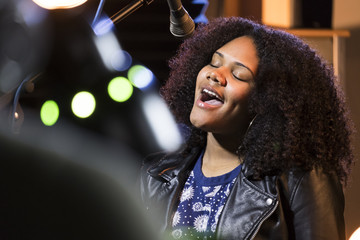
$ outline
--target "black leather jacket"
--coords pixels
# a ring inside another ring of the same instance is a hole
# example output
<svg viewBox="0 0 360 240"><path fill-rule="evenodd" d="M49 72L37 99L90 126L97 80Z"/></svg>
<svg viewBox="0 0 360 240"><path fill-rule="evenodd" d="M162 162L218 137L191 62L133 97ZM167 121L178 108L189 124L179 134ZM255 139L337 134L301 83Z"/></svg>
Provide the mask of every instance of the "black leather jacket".
<svg viewBox="0 0 360 240"><path fill-rule="evenodd" d="M279 176L268 176L260 180L253 180L251 171L244 164L225 205L218 223L216 235L218 239L224 239L228 240L235 239L302 239L306 240L317 239L345 239L343 210L344 212L344 198L341 184L335 174L326 174L319 169L310 171L292 171ZM142 172L141 183L141 189L142 199L146 205L149 214L153 214L151 218L158 222L162 231L170 230L172 217L178 205L180 194L187 178L200 153L200 149L194 149L191 153L186 155L180 154L173 154L169 155L157 154L148 157L145 161Z"/></svg>

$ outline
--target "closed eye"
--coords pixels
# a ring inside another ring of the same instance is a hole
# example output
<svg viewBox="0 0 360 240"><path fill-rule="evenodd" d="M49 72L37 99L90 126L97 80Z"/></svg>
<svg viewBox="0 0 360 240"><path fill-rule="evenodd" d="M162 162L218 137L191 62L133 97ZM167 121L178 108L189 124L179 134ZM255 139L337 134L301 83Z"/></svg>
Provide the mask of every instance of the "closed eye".
<svg viewBox="0 0 360 240"><path fill-rule="evenodd" d="M241 81L248 82L252 80L253 78L251 73L247 68L240 66L236 65L232 71L232 74L234 78Z"/></svg>
<svg viewBox="0 0 360 240"><path fill-rule="evenodd" d="M209 63L210 66L215 68L219 68L219 66L217 64Z"/></svg>
<svg viewBox="0 0 360 240"><path fill-rule="evenodd" d="M212 67L217 68L221 67L223 58L221 54L220 56L218 52L215 52L213 55L211 60L209 64Z"/></svg>
<svg viewBox="0 0 360 240"><path fill-rule="evenodd" d="M232 74L234 78L241 81L248 82L248 80L246 80L237 76L234 74Z"/></svg>

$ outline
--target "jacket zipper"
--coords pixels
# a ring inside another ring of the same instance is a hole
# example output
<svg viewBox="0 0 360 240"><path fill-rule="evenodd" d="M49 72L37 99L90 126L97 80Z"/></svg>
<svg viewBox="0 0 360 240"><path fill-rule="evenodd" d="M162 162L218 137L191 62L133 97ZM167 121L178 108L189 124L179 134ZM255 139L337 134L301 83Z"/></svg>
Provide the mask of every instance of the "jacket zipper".
<svg viewBox="0 0 360 240"><path fill-rule="evenodd" d="M269 216L273 214L276 209L278 205L278 201L276 201L276 203L271 212L268 213L270 214L268 214L262 219L258 225L258 226L253 234L250 239L251 240L253 240L258 232L259 232L259 230L264 221L268 219Z"/></svg>

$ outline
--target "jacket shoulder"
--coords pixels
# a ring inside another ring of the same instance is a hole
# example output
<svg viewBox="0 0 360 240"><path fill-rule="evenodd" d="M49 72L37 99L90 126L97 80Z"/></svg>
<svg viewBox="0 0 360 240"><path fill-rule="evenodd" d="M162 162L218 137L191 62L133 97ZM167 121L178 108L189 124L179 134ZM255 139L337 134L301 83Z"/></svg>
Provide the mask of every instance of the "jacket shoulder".
<svg viewBox="0 0 360 240"><path fill-rule="evenodd" d="M161 175L162 172L169 168L173 168L179 165L179 161L181 161L181 153L182 152L179 151L175 152L158 152L150 154L144 158L142 166L142 170L153 176Z"/></svg>
<svg viewBox="0 0 360 240"><path fill-rule="evenodd" d="M326 191L331 191L338 192L342 193L342 186L335 172L326 172L321 168L315 168L308 171L296 169L289 172L280 176L281 181L285 191L287 192L289 199L289 203L293 204L299 194L303 194L305 193L308 195L313 192L319 194Z"/></svg>
<svg viewBox="0 0 360 240"><path fill-rule="evenodd" d="M315 168L309 171L303 171L299 170L291 171L287 174L281 177L282 193L287 197L287 206L290 210L292 222L294 229L294 234L300 239L344 239L344 199L342 186L335 172L326 172L320 168Z"/></svg>
<svg viewBox="0 0 360 240"><path fill-rule="evenodd" d="M167 178L171 178L177 176L178 172L188 168L194 162L193 160L197 158L201 152L201 148L194 148L189 151L183 149L173 152L160 152L148 155L143 161L142 169L144 170L153 177L163 175L167 175L166 179Z"/></svg>

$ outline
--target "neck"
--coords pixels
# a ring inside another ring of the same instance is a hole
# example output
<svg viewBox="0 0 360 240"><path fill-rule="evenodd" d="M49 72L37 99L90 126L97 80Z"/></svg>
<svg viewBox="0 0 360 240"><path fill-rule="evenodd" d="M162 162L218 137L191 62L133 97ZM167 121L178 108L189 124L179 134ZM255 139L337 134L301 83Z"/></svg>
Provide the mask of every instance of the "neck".
<svg viewBox="0 0 360 240"><path fill-rule="evenodd" d="M203 159L202 168L203 174L207 177L218 176L229 172L238 166L241 162L236 153L236 151L241 141L238 139L243 139L238 137L237 136L238 141L234 141L234 138L228 138L230 137L216 135L212 133L208 133L207 138L207 143Z"/></svg>

